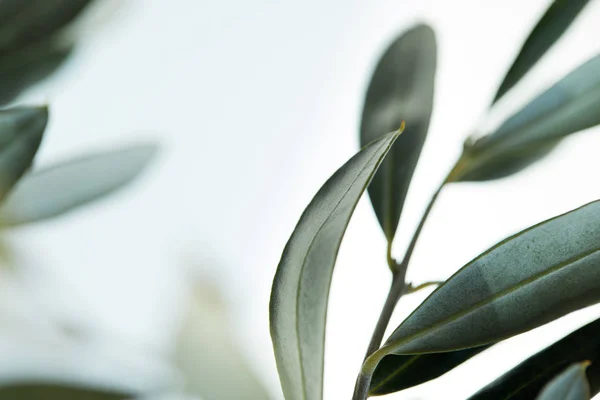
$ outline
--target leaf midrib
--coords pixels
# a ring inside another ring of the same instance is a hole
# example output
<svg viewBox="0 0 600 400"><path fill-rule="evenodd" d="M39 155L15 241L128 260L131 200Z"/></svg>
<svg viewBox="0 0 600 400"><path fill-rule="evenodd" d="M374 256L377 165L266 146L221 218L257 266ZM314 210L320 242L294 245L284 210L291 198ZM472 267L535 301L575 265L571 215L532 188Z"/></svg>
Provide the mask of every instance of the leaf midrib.
<svg viewBox="0 0 600 400"><path fill-rule="evenodd" d="M377 155L382 147L393 145L393 140L388 140L378 147L373 156L370 157L367 163L361 168L359 172L349 185L345 192L340 198L327 217L319 227L311 240L303 259L299 280L298 288L296 294L296 309L295 328L297 340L297 348L298 354L301 380L302 396L305 400L307 398L304 367L302 361L302 353L300 345L300 339L302 336L299 330L299 312L300 296L302 283L302 279L305 269L307 259L315 242L316 239L323 228L325 226L353 186L366 168ZM376 167L367 181L367 183L371 180L377 169Z"/></svg>

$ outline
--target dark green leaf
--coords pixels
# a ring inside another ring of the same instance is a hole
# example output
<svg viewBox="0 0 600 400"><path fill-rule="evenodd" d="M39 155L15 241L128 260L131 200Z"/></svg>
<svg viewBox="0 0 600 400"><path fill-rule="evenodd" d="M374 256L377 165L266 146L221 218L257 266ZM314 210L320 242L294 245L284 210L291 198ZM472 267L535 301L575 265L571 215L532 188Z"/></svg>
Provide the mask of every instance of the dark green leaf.
<svg viewBox="0 0 600 400"><path fill-rule="evenodd" d="M589 400L591 396L588 382L587 381L585 371L589 363L587 362L583 362L572 365L554 379L545 387L537 398L539 400Z"/></svg>
<svg viewBox="0 0 600 400"><path fill-rule="evenodd" d="M156 145L139 145L124 148L117 150L88 156L29 173L22 178L0 208L0 220L6 225L16 225L43 220L63 214L107 195L126 185L139 175L155 155L157 150Z"/></svg>
<svg viewBox="0 0 600 400"><path fill-rule="evenodd" d="M14 53L7 57L0 57L0 105L4 105L12 101L26 89L44 79L57 70L69 56L72 50L70 47L61 46L46 42L39 45L28 47Z"/></svg>
<svg viewBox="0 0 600 400"><path fill-rule="evenodd" d="M16 107L10 109L0 110L0 201L4 199L6 195L13 186L22 176L30 166L35 155L39 147L48 119L48 112L46 107Z"/></svg>
<svg viewBox="0 0 600 400"><path fill-rule="evenodd" d="M436 64L436 42L434 32L429 26L420 25L403 34L390 45L376 67L367 92L363 111L360 136L361 145L365 145L386 133L398 129L404 119L407 124L405 130L375 176L368 190L376 214L388 241L392 241L395 234L413 173L417 164L427 133L433 106L434 83Z"/></svg>
<svg viewBox="0 0 600 400"><path fill-rule="evenodd" d="M592 396L600 392L600 318L575 331L569 335L524 361L473 395L469 400L528 400L534 398L547 383L570 364L583 360L588 360L592 362L591 366L587 369L586 374L591 386Z"/></svg>
<svg viewBox="0 0 600 400"><path fill-rule="evenodd" d="M489 346L479 347L456 351L442 353L438 353L415 355L389 355L384 357L378 365L373 375L369 392L370 395L383 395L400 391L421 384L439 377L449 371L488 348Z"/></svg>
<svg viewBox="0 0 600 400"><path fill-rule="evenodd" d="M382 349L375 353L370 365L387 354L419 354L458 350L493 343L532 329L576 310L600 301L600 200L529 228L501 242L476 258L461 269L437 289L396 329Z"/></svg>
<svg viewBox="0 0 600 400"><path fill-rule="evenodd" d="M565 136L600 124L600 54L580 66L503 123L496 131L470 144L466 144L461 158L450 175L447 181L482 181L507 176L522 169L546 155Z"/></svg>
<svg viewBox="0 0 600 400"><path fill-rule="evenodd" d="M69 24L90 4L92 0L46 0L42 1L36 0L10 0L0 2L0 53L3 57L5 53L22 48L38 41L47 39L48 37L57 33Z"/></svg>
<svg viewBox="0 0 600 400"><path fill-rule="evenodd" d="M546 12L532 31L522 47L519 53L500 86L494 98L493 104L499 99L519 81L551 47L562 35L572 23L589 0L554 0Z"/></svg>
<svg viewBox="0 0 600 400"><path fill-rule="evenodd" d="M282 387L286 399L318 400L322 399L325 327L328 296L336 257L345 231L356 204L400 132L392 132L366 146L335 173L320 189L302 215L285 248L274 279L270 303L270 318L271 334Z"/></svg>
<svg viewBox="0 0 600 400"><path fill-rule="evenodd" d="M18 95L29 87L50 75L66 60L71 53L74 46L74 37L65 35L63 31L92 1L88 0L1 0L0 5L0 105L6 104L14 100Z"/></svg>
<svg viewBox="0 0 600 400"><path fill-rule="evenodd" d="M119 391L108 389L98 389L58 384L42 383L24 383L22 384L8 384L0 385L0 398L9 400L120 400L131 399L136 396L132 393L123 393Z"/></svg>

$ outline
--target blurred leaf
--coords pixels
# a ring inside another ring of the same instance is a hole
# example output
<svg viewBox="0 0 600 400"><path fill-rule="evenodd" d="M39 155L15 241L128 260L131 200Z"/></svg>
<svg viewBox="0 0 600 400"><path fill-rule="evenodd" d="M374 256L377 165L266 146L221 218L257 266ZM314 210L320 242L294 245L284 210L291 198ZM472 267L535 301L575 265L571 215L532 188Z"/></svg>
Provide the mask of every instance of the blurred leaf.
<svg viewBox="0 0 600 400"><path fill-rule="evenodd" d="M590 362L583 362L575 364L568 368L554 379L545 387L537 398L539 400L590 400L590 391L585 372L585 371Z"/></svg>
<svg viewBox="0 0 600 400"><path fill-rule="evenodd" d="M378 63L367 91L362 118L360 140L362 146L401 126L402 122L406 119L406 128L375 176L368 190L376 214L387 239L390 244L395 234L413 173L417 164L427 133L432 111L436 62L436 42L433 30L428 25L418 25L396 39L388 48Z"/></svg>
<svg viewBox="0 0 600 400"><path fill-rule="evenodd" d="M378 365L373 375L369 391L369 395L383 395L392 393L406 389L429 381L439 377L488 348L488 345L479 347L456 351L417 355L388 355L384 357Z"/></svg>
<svg viewBox="0 0 600 400"><path fill-rule="evenodd" d="M156 154L158 146L149 144L126 147L118 150L93 155L58 164L52 167L38 170L25 175L17 184L0 209L0 219L6 226L18 225L42 220L61 215L81 206L85 205L117 190L129 183L140 174Z"/></svg>
<svg viewBox="0 0 600 400"><path fill-rule="evenodd" d="M30 166L35 155L39 147L48 119L48 110L44 107L16 107L10 109L0 110L0 201L4 199L6 195Z"/></svg>
<svg viewBox="0 0 600 400"><path fill-rule="evenodd" d="M554 0L543 16L532 31L522 47L517 57L507 73L496 94L492 104L498 100L516 84L542 57L563 34L568 28L589 1L590 0Z"/></svg>
<svg viewBox="0 0 600 400"><path fill-rule="evenodd" d="M600 201L596 201L562 215L535 225L499 243L467 264L430 295L393 333L383 348L375 354L379 357L389 354L419 354L458 350L493 343L537 327L578 309L597 303L600 299Z"/></svg>
<svg viewBox="0 0 600 400"><path fill-rule="evenodd" d="M92 1L88 0L1 0L0 5L0 106L11 102L24 90L52 74L68 57L72 52L74 45L74 38L68 38L63 34L66 27L73 22Z"/></svg>
<svg viewBox="0 0 600 400"><path fill-rule="evenodd" d="M90 4L92 0L3 0L0 4L0 54L26 46L55 34L71 22Z"/></svg>
<svg viewBox="0 0 600 400"><path fill-rule="evenodd" d="M40 45L32 46L16 52L8 57L0 57L0 105L6 104L12 101L26 89L44 79L56 71L71 53L72 48L45 42Z"/></svg>
<svg viewBox="0 0 600 400"><path fill-rule="evenodd" d="M366 146L338 170L333 175L320 189L302 215L285 248L274 279L270 303L270 318L271 334L280 378L285 398L289 400L293 399L318 400L322 398L323 382L324 342L327 304L332 275L337 255L344 233L358 201L399 134L398 130L388 134Z"/></svg>
<svg viewBox="0 0 600 400"><path fill-rule="evenodd" d="M240 351L235 339L231 333L234 329L229 322L225 306L216 288L207 282L198 282L195 286L189 303L183 325L178 338L175 359L175 363L180 369L185 379L186 392L205 400L237 399L242 400L255 400L268 399L269 395L247 363Z"/></svg>
<svg viewBox="0 0 600 400"><path fill-rule="evenodd" d="M9 400L119 400L132 399L135 394L114 392L110 390L104 390L71 386L66 384L34 383L25 383L21 384L4 385L0 384L0 398Z"/></svg>
<svg viewBox="0 0 600 400"><path fill-rule="evenodd" d="M569 74L506 121L494 132L478 140L472 144L467 144L459 161L450 175L447 181L483 181L503 177L519 171L549 153L560 140L568 135L600 124L600 55L588 61Z"/></svg>
<svg viewBox="0 0 600 400"><path fill-rule="evenodd" d="M597 319L572 333L524 361L470 397L469 400L527 400L535 397L540 391L553 377L572 363L589 359L592 363L586 372L591 388L592 396L600 392L600 319Z"/></svg>

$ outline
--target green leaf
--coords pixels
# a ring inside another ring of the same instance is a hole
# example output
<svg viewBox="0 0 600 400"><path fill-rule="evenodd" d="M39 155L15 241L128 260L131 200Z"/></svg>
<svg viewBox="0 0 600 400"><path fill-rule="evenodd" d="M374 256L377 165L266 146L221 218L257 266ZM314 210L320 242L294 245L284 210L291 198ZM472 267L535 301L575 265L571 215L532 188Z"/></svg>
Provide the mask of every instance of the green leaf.
<svg viewBox="0 0 600 400"><path fill-rule="evenodd" d="M285 248L274 279L270 303L270 318L271 334L280 378L286 399L318 400L322 399L325 327L328 297L334 265L343 236L357 202L399 134L398 130L388 134L366 146L335 173L320 189L302 215Z"/></svg>
<svg viewBox="0 0 600 400"><path fill-rule="evenodd" d="M72 47L48 43L42 43L42 44L25 48L15 52L9 56L5 57L0 57L0 105L10 103L26 89L51 75L54 72L66 61L72 51Z"/></svg>
<svg viewBox="0 0 600 400"><path fill-rule="evenodd" d="M414 170L416 166L426 137L432 111L436 62L436 42L433 30L428 25L418 25L396 39L388 48L378 63L367 91L362 117L360 141L363 146L386 133L397 129L405 119L407 127L375 176L368 190L376 215L389 243L391 243L395 234Z"/></svg>
<svg viewBox="0 0 600 400"><path fill-rule="evenodd" d="M482 346L463 350L440 353L413 355L386 355L377 366L370 385L369 395L373 396L380 395L384 395L407 389L429 381L439 377L488 348L490 346Z"/></svg>
<svg viewBox="0 0 600 400"><path fill-rule="evenodd" d="M589 1L590 0L555 0L551 5L532 31L522 47L517 57L507 73L496 94L492 104L498 100L516 84L542 57L563 34L568 28Z"/></svg>
<svg viewBox="0 0 600 400"><path fill-rule="evenodd" d="M30 166L35 155L39 147L48 119L48 111L46 107L17 107L0 111L0 201L2 201L13 186L23 175Z"/></svg>
<svg viewBox="0 0 600 400"><path fill-rule="evenodd" d="M499 243L467 264L430 295L392 334L382 349L375 353L370 365L388 354L422 354L458 350L493 343L529 330L556 319L568 313L600 301L600 200L533 226Z"/></svg>
<svg viewBox="0 0 600 400"><path fill-rule="evenodd" d="M583 362L572 365L554 379L545 387L537 398L539 400L590 400L590 391L585 372L585 371L590 362Z"/></svg>
<svg viewBox="0 0 600 400"><path fill-rule="evenodd" d="M93 1L89 0L46 0L42 1L36 0L9 0L0 3L0 55L15 50L19 49L38 41L46 39L50 36L58 33L75 19Z"/></svg>
<svg viewBox="0 0 600 400"><path fill-rule="evenodd" d="M448 182L467 181L484 181L510 175L521 170L549 153L559 141L566 136L600 124L600 55L594 57L576 69L507 120L494 132L472 143L466 143L461 158L448 178Z"/></svg>
<svg viewBox="0 0 600 400"><path fill-rule="evenodd" d="M102 390L100 389L71 386L67 384L41 383L24 383L20 384L4 384L0 385L0 398L14 400L120 400L131 399L136 395L133 393L123 393L108 389Z"/></svg>
<svg viewBox="0 0 600 400"><path fill-rule="evenodd" d="M572 333L524 361L470 397L469 400L528 400L534 398L547 383L557 374L571 364L583 360L588 360L593 362L586 372L591 386L592 396L600 392L600 319L597 319Z"/></svg>
<svg viewBox="0 0 600 400"><path fill-rule="evenodd" d="M10 226L39 221L60 215L87 204L111 193L128 184L140 174L154 157L157 151L157 146L149 144L126 147L113 151L91 155L31 172L23 177L0 208L0 219L3 224Z"/></svg>
<svg viewBox="0 0 600 400"><path fill-rule="evenodd" d="M90 0L5 0L0 2L0 106L11 102L23 91L47 77L57 70L73 51L75 39L74 35L66 35L64 30L93 2Z"/></svg>

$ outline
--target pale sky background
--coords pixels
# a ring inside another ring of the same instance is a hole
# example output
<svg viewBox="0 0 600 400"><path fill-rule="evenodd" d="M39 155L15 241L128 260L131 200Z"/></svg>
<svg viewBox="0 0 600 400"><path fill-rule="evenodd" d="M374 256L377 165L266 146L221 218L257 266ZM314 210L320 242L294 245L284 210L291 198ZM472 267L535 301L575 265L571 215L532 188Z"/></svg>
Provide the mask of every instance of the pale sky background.
<svg viewBox="0 0 600 400"><path fill-rule="evenodd" d="M70 63L54 79L23 96L18 102L49 102L52 117L36 164L43 165L74 155L151 138L163 144L160 158L134 185L107 200L63 218L16 231L8 238L22 256L26 306L19 312L35 321L38 312L128 349L168 352L186 283L185 267L191 265L202 275L216 278L231 308L233 324L246 356L272 391L274 400L281 398L268 329L268 300L272 278L284 245L305 206L325 180L358 149L358 127L364 92L378 57L397 34L424 20L436 30L439 51L434 116L401 223L395 253L399 257L432 191L460 153L463 139L477 127L500 81L530 29L548 5L548 0L415 0L389 1L307 0L303 1L243 0L111 0L122 8L86 40ZM447 277L486 248L522 228L599 198L600 133L596 128L568 139L548 158L514 177L486 184L457 184L446 188L431 215L415 253L408 277L416 282ZM366 197L357 209L341 249L331 291L327 337L325 399L350 399L358 369L391 279L385 263L385 241ZM434 382L388 397L392 399L463 399L518 362L599 315L600 307L593 307L498 345ZM600 2L592 2L568 32L502 106L504 114L600 51ZM393 329L429 292L404 297L389 329Z"/></svg>

